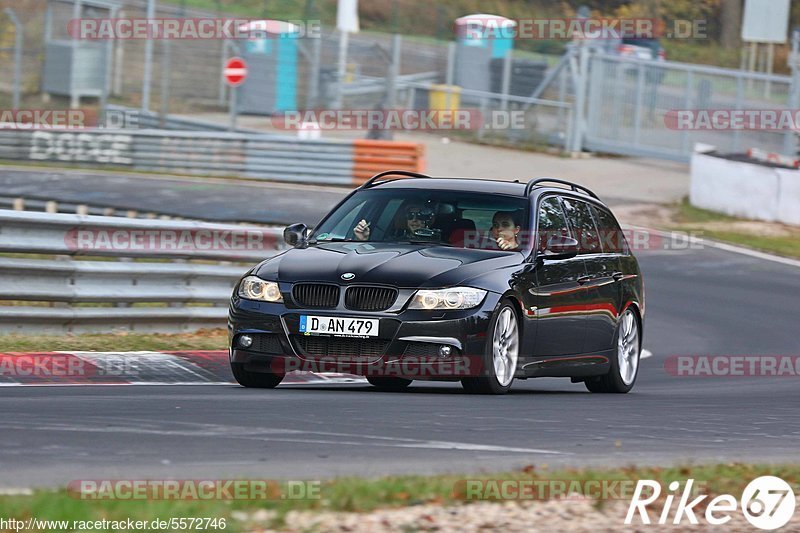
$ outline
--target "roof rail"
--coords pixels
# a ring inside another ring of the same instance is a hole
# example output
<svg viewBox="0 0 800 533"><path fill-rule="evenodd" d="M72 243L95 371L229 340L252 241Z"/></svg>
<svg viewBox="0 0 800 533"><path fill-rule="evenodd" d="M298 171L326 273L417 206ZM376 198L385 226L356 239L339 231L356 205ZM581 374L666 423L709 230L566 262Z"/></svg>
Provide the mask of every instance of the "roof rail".
<svg viewBox="0 0 800 533"><path fill-rule="evenodd" d="M592 191L588 188L575 183L564 180L552 178L548 178L538 178L530 181L526 184L525 195L528 196L536 186L545 183L552 183L569 186L572 191L579 192L583 192L594 198L599 200L599 197Z"/></svg>
<svg viewBox="0 0 800 533"><path fill-rule="evenodd" d="M364 189L378 184L380 179L386 176L392 175L396 175L415 178L430 178L430 176L423 174L410 171L400 170L391 170L379 173L368 179L365 183L361 185L360 189ZM384 181L390 181L389 179Z"/></svg>

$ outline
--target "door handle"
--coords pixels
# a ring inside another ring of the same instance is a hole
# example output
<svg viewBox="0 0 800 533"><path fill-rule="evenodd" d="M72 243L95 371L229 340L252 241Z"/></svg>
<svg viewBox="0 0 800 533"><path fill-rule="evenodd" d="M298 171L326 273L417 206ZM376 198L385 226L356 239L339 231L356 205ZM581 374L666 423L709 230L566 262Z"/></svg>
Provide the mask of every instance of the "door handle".
<svg viewBox="0 0 800 533"><path fill-rule="evenodd" d="M592 276L582 276L584 277L580 277L576 280L579 285L583 285L594 279L594 277Z"/></svg>
<svg viewBox="0 0 800 533"><path fill-rule="evenodd" d="M616 272L612 273L612 278L616 281L621 281L624 277L624 273L620 272Z"/></svg>

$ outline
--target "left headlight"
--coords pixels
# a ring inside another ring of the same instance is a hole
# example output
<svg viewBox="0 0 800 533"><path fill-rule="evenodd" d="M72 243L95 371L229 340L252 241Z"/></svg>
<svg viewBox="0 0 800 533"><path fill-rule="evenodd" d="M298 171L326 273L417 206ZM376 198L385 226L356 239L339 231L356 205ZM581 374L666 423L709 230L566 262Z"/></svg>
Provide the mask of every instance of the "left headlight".
<svg viewBox="0 0 800 533"><path fill-rule="evenodd" d="M409 309L418 309L429 310L440 309L445 310L468 309L475 307L481 304L487 293L485 290L468 287L455 287L453 288L434 290L418 290L410 304Z"/></svg>
<svg viewBox="0 0 800 533"><path fill-rule="evenodd" d="M238 292L239 296L245 299L272 302L282 302L283 298L277 283L263 280L255 276L246 276L240 284Z"/></svg>

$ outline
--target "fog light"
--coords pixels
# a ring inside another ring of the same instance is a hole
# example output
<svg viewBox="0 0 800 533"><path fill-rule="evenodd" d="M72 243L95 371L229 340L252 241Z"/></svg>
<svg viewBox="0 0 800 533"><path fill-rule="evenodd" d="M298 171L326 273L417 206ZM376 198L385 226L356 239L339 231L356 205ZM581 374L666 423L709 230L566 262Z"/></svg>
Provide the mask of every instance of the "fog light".
<svg viewBox="0 0 800 533"><path fill-rule="evenodd" d="M238 342L239 346L243 348L248 348L252 345L253 341L252 337L247 335L243 335L239 337Z"/></svg>
<svg viewBox="0 0 800 533"><path fill-rule="evenodd" d="M452 347L448 345L441 345L439 349L439 352L440 356L446 357L451 355L452 351Z"/></svg>

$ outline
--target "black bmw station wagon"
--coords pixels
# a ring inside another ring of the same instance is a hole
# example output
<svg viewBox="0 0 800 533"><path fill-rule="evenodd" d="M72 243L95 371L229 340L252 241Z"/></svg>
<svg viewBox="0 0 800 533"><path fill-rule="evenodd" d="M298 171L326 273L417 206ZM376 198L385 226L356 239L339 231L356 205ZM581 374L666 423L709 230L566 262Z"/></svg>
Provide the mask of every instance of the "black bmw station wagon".
<svg viewBox="0 0 800 533"><path fill-rule="evenodd" d="M568 377L595 392L629 392L637 379L645 311L643 279L637 263L614 216L595 194L580 185L547 177L524 183L474 179L438 178L402 171L379 173L340 202L313 230L300 223L287 227L283 236L291 248L251 269L235 286L229 313L230 359L234 376L243 387L276 387L290 370L357 373L382 390L401 390L417 379L459 381L469 393L507 393L514 380L538 377Z"/></svg>

